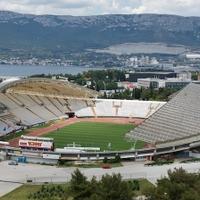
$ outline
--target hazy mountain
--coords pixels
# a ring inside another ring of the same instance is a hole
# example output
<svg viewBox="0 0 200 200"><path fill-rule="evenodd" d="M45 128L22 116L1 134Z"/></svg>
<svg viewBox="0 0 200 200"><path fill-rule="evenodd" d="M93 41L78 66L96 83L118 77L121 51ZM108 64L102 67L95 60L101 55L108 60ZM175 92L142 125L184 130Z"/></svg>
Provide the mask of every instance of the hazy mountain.
<svg viewBox="0 0 200 200"><path fill-rule="evenodd" d="M180 44L190 46L200 46L200 17L186 17L167 15L144 14L138 15L114 15L92 16L79 17L71 16L64 16L42 15L43 16L21 14L10 12L0 11L0 49L27 50L46 51L46 50L54 52L61 51L61 52L74 51L79 51L90 48L103 48L112 45L124 43L139 42L161 42L169 44Z"/></svg>

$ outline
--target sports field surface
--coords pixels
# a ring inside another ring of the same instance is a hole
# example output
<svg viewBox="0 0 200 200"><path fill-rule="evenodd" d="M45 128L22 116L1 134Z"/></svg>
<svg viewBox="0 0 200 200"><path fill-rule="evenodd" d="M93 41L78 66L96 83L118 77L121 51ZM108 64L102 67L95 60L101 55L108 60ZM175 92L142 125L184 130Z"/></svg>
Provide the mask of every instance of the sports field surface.
<svg viewBox="0 0 200 200"><path fill-rule="evenodd" d="M56 148L68 147L68 144L72 144L75 143L75 144L87 147L100 147L101 151L108 150L127 150L133 148L135 145L135 148L140 148L144 146L144 142L140 141L129 141L125 138L125 134L135 127L134 126L130 124L120 124L92 122L78 122L57 130L47 134L43 136L47 137L51 137L54 138Z"/></svg>

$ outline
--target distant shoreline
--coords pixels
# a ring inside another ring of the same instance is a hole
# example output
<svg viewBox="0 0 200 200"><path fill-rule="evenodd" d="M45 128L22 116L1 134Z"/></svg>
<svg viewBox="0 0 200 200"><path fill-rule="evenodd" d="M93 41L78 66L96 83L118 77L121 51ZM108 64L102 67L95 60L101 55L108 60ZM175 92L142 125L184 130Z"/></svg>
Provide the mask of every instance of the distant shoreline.
<svg viewBox="0 0 200 200"><path fill-rule="evenodd" d="M37 74L47 74L45 75L52 74L70 74L75 75L82 72L90 70L97 70L106 69L103 67L94 67L94 68L75 66L66 66L48 65L18 65L4 64L0 64L0 75L3 76L29 76Z"/></svg>

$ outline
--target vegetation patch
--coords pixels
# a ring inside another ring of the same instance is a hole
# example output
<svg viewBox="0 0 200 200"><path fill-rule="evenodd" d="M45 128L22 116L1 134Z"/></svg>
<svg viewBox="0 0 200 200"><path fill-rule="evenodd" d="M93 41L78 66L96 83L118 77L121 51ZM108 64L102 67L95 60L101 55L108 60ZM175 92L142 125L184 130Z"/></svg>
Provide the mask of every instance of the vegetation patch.
<svg viewBox="0 0 200 200"><path fill-rule="evenodd" d="M171 160L165 159L158 159L155 161L153 161L144 165L149 166L157 166L155 165L159 166L163 165L170 164L174 163L174 161L172 158Z"/></svg>
<svg viewBox="0 0 200 200"><path fill-rule="evenodd" d="M7 135L1 137L2 142L3 141L7 141L23 136L21 135L25 135L29 133L38 129L44 128L49 126L52 124L50 123L42 123L44 124L40 124L36 126L34 126L30 128L26 129L16 132L11 133Z"/></svg>
<svg viewBox="0 0 200 200"><path fill-rule="evenodd" d="M77 169L72 175L71 181L67 184L55 185L25 185L4 196L0 198L0 200L67 200L132 200L139 196L144 195L146 200L199 200L200 194L199 186L200 180L200 173L189 173L181 168L173 171L168 171L168 176L162 178L158 180L156 186L153 185L148 181L144 179L136 180L122 180L122 177L118 174L109 175L105 175L98 181L94 176L90 181Z"/></svg>
<svg viewBox="0 0 200 200"><path fill-rule="evenodd" d="M37 192L31 193L28 195L28 199L33 200L68 200L69 195L68 188L67 184L65 185L42 185L40 189Z"/></svg>
<svg viewBox="0 0 200 200"><path fill-rule="evenodd" d="M0 200L28 200L28 197L30 193L34 193L38 191L39 189L40 191L41 185L24 185L18 188L6 195L0 198Z"/></svg>
<svg viewBox="0 0 200 200"><path fill-rule="evenodd" d="M36 185L25 185L4 196L0 200L60 200L133 200L135 196L141 195L144 188L146 192L150 187L153 187L151 183L144 179L138 180L122 180L121 175L117 174L109 175L105 175L98 181L95 176L89 181L79 170L75 170L73 174L70 182L65 184L60 184L52 185L54 184Z"/></svg>
<svg viewBox="0 0 200 200"><path fill-rule="evenodd" d="M19 137L23 135L25 135L29 133L28 129L23 130L18 132L11 133L7 135L1 137L1 140L4 141L8 141Z"/></svg>
<svg viewBox="0 0 200 200"><path fill-rule="evenodd" d="M115 155L117 156L113 159L107 159L107 157L105 157L103 161L87 161L83 162L85 161L77 162L78 161L73 162L62 160L59 161L58 164L59 167L71 167L88 168L110 168L123 166L121 162L121 159L119 155Z"/></svg>
<svg viewBox="0 0 200 200"><path fill-rule="evenodd" d="M169 171L168 173L168 177L165 177L157 181L156 187L148 188L147 189L142 192L146 196L146 200L199 200L200 198L200 192L199 188L200 184L200 174L198 173L187 173L184 169L180 168L181 169L176 169L173 171Z"/></svg>
<svg viewBox="0 0 200 200"><path fill-rule="evenodd" d="M196 162L200 162L200 158L193 158L186 160L180 162L183 163L187 163Z"/></svg>

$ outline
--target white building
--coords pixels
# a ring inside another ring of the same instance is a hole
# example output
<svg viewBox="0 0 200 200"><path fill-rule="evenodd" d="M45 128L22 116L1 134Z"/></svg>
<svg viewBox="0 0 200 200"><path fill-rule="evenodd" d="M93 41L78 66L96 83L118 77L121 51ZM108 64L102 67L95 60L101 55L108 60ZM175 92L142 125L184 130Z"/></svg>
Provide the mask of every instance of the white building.
<svg viewBox="0 0 200 200"><path fill-rule="evenodd" d="M200 59L200 54L196 53L190 53L185 55L187 59L193 59L191 60Z"/></svg>
<svg viewBox="0 0 200 200"><path fill-rule="evenodd" d="M138 79L138 87L141 88L149 88L151 87L155 89L161 88L165 88L178 89L182 88L188 84L192 82L191 79L174 78L169 78L164 80L162 79L148 78L144 78L146 79Z"/></svg>

